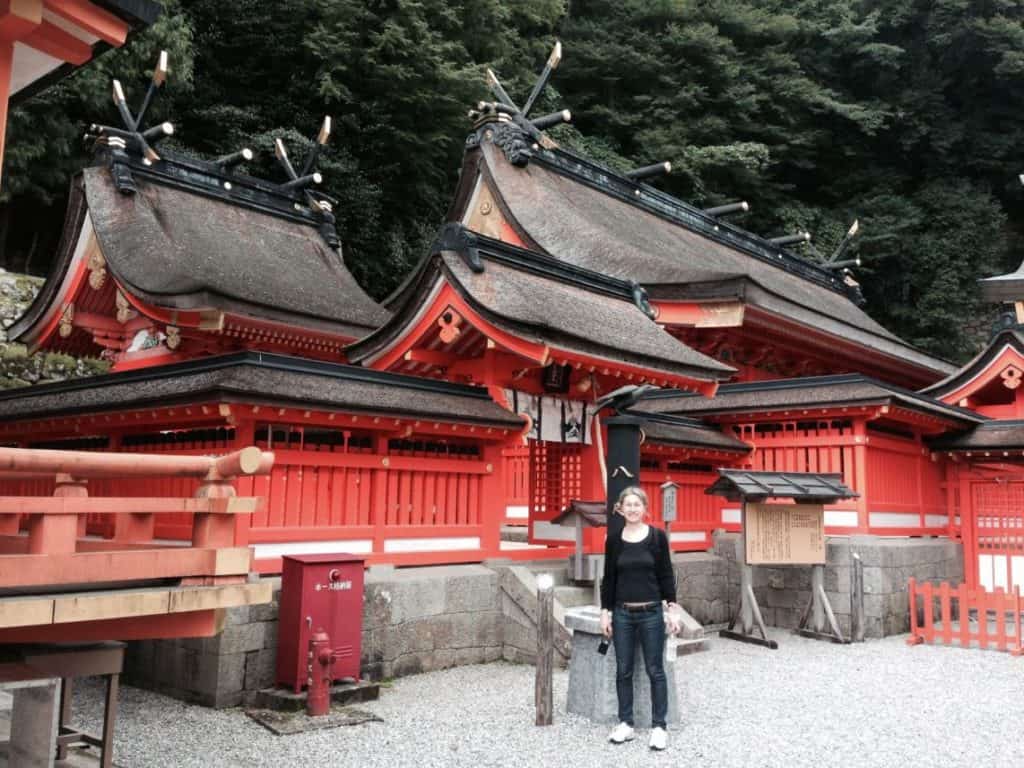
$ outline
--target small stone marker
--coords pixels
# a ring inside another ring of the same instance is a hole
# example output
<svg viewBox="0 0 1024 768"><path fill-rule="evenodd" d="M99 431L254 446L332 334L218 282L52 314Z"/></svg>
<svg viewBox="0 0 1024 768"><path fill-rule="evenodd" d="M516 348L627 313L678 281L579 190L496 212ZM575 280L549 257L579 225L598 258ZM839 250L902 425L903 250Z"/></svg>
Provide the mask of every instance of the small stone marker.
<svg viewBox="0 0 1024 768"><path fill-rule="evenodd" d="M583 606L566 610L565 621L567 628L573 631L567 702L567 712L581 715L597 723L612 724L619 722L615 679L617 673L614 641L606 655L598 654L597 648L602 638L600 627L600 609L595 606ZM649 728L651 724L651 701L650 684L643 661L642 652L638 644L634 666L634 719L636 728ZM680 716L675 675L676 639L666 638L666 656L664 664L668 686L668 725L679 724Z"/></svg>

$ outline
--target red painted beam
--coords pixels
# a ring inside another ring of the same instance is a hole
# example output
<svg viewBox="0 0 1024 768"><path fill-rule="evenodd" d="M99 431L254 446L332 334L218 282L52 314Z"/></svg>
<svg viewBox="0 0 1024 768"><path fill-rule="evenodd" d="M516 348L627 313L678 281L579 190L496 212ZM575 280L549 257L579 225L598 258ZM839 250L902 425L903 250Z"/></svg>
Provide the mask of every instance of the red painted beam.
<svg viewBox="0 0 1024 768"><path fill-rule="evenodd" d="M273 455L251 446L227 455L214 458L206 456L177 456L32 449L0 448L0 470L21 471L32 473L65 473L81 478L144 476L203 477L212 472L222 478L245 474L267 474L273 464Z"/></svg>
<svg viewBox="0 0 1024 768"><path fill-rule="evenodd" d="M248 514L258 511L266 500L256 497L203 498L145 497L88 497L66 496L0 496L0 514L30 514L53 515L80 514L164 514L179 513L230 514Z"/></svg>
<svg viewBox="0 0 1024 768"><path fill-rule="evenodd" d="M47 10L64 19L112 46L119 47L126 41L129 27L126 22L116 16L86 0L43 0Z"/></svg>
<svg viewBox="0 0 1024 768"><path fill-rule="evenodd" d="M6 128L11 78L13 66L13 42L0 41L0 167L2 167L3 157L5 146Z"/></svg>
<svg viewBox="0 0 1024 768"><path fill-rule="evenodd" d="M48 585L75 584L217 575L222 568L218 563L225 558L236 555L241 563L241 553L229 548L192 548L180 547L143 550L27 555L0 555L0 588L24 588Z"/></svg>
<svg viewBox="0 0 1024 768"><path fill-rule="evenodd" d="M88 62L92 57L92 48L89 44L49 22L43 21L38 27L19 41L24 44L41 52L60 60L77 66Z"/></svg>
<svg viewBox="0 0 1024 768"><path fill-rule="evenodd" d="M21 40L37 28L42 22L42 3L38 0L0 0L0 40L13 42Z"/></svg>
<svg viewBox="0 0 1024 768"><path fill-rule="evenodd" d="M710 327L737 327L743 325L744 305L739 301L696 302L679 302L657 301L652 303L657 313L656 320L659 324L705 328Z"/></svg>
<svg viewBox="0 0 1024 768"><path fill-rule="evenodd" d="M0 630L0 643L79 642L93 642L117 640L122 641L158 638L163 639L197 637L212 637L218 630L215 609L171 614L164 614L85 622L77 622L5 629Z"/></svg>

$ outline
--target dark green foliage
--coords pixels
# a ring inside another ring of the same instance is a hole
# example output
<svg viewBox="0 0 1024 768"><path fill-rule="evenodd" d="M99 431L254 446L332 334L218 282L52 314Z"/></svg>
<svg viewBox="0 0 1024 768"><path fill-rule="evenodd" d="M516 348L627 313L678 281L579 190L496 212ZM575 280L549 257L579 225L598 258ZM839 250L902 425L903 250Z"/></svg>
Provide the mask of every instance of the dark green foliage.
<svg viewBox="0 0 1024 768"><path fill-rule="evenodd" d="M304 155L324 113L335 118L335 134L321 161L327 191L339 198L338 220L347 262L371 293L382 297L421 258L452 196L467 129L466 110L485 95L481 73L491 65L516 99L523 99L557 36L564 42L565 59L536 110L573 109L576 125L553 130L558 140L619 169L669 159L678 171L656 184L700 206L746 198L755 209L737 222L766 236L810 229L818 253L829 254L855 217L863 223L858 248L865 265L856 271L874 316L905 338L939 355L963 360L978 342L963 331L964 319L993 309L979 303L975 279L1014 267L1020 258L1024 195L1016 179L1024 123L1024 0L857 0L375 0L170 0L160 24L12 113L0 224L0 263L42 271L55 246L68 176L88 159L78 140L88 122L114 120L108 80L117 75L137 97L160 46L170 48L174 71L151 119L172 119L180 144L209 157L247 145L262 152L250 172L280 177L270 152L274 137L283 136L295 158Z"/></svg>

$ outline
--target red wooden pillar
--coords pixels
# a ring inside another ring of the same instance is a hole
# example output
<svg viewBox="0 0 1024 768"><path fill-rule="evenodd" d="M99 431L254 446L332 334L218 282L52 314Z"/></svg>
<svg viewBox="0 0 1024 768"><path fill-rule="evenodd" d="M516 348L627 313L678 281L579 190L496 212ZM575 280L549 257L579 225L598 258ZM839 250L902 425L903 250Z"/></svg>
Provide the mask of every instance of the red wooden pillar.
<svg viewBox="0 0 1024 768"><path fill-rule="evenodd" d="M28 554L70 554L76 551L78 532L78 514L37 514L29 516L28 526L29 542ZM61 473L57 475L57 482L54 497L87 497L88 493L85 481L76 481L69 475Z"/></svg>
<svg viewBox="0 0 1024 768"><path fill-rule="evenodd" d="M508 462L503 461L502 452L503 446L499 444L484 444L481 453L487 472L482 478L480 499L481 549L485 557L497 555L500 551L500 534L505 515L505 495L503 491L506 480L503 472L511 467Z"/></svg>
<svg viewBox="0 0 1024 768"><path fill-rule="evenodd" d="M973 589L979 588L978 558L976 548L976 514L969 471L961 466L956 465L956 481L959 488L960 502L959 507L961 536L963 551L964 573L964 580Z"/></svg>
<svg viewBox="0 0 1024 768"><path fill-rule="evenodd" d="M225 548L234 546L235 532L235 522L229 514L195 513L193 517L192 540L193 546L199 548ZM222 479L205 478L195 494L197 498L230 498L236 495L234 487L229 482Z"/></svg>
<svg viewBox="0 0 1024 768"><path fill-rule="evenodd" d="M142 514L129 513L108 516L113 518L112 523L109 527L104 523L105 531L112 530L112 538L117 541L130 542L148 542L153 540L155 532L155 516L151 514ZM108 446L108 450L114 452L121 452L123 435L119 433L112 433ZM85 528L86 516L82 515L80 519L79 528L79 536L85 535Z"/></svg>
<svg viewBox="0 0 1024 768"><path fill-rule="evenodd" d="M8 109L8 102L10 94L10 87L13 64L13 42L4 39L0 44L0 173L2 173L2 163L4 155Z"/></svg>
<svg viewBox="0 0 1024 768"><path fill-rule="evenodd" d="M388 496L389 460L387 456L388 447L388 438L381 436L375 436L373 442L375 455L380 463L377 469L372 470L372 480L371 513L370 520L373 530L373 553L383 553L385 546Z"/></svg>
<svg viewBox="0 0 1024 768"><path fill-rule="evenodd" d="M231 446L233 450L241 450L246 447L256 445L255 420L243 420L236 423L234 441ZM252 514L236 514L235 519L235 529L234 538L235 546L249 546L249 534L252 524ZM236 479L235 483L246 482L255 485L255 478L249 478L245 480ZM245 493L245 495L254 495L254 493Z"/></svg>
<svg viewBox="0 0 1024 768"><path fill-rule="evenodd" d="M154 539L155 518L153 514L126 513L115 515L113 540L125 542L150 542Z"/></svg>
<svg viewBox="0 0 1024 768"><path fill-rule="evenodd" d="M922 529L926 527L926 518L927 510L925 505L924 482L923 478L925 462L930 460L926 451L923 451L923 442L919 430L913 430L914 442L920 452L919 457L916 463L916 501L919 511L919 525Z"/></svg>
<svg viewBox="0 0 1024 768"><path fill-rule="evenodd" d="M583 445L581 455L581 481L580 496L582 500L595 501L605 499L607 493L606 480L601 468L603 459L602 450L606 453L607 439L607 430L595 419L595 429L602 429L602 434L599 442L595 433L593 442ZM603 553L606 533L604 528L586 528L584 532L584 548L587 553Z"/></svg>
<svg viewBox="0 0 1024 768"><path fill-rule="evenodd" d="M870 527L869 504L869 493L867 477L867 438L866 421L862 419L856 419L853 424L854 444L853 448L854 464L854 483L853 488L861 495L855 501L858 518L857 533L867 533Z"/></svg>

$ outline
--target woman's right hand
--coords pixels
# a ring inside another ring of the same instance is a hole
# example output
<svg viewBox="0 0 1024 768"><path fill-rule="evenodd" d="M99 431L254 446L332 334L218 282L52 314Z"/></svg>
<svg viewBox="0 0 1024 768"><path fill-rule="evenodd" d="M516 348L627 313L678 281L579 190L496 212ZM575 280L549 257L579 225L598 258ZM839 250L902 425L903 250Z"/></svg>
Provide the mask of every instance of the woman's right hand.
<svg viewBox="0 0 1024 768"><path fill-rule="evenodd" d="M611 638L612 634L612 622L610 613L606 610L602 610L600 622L602 634L607 638Z"/></svg>

